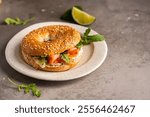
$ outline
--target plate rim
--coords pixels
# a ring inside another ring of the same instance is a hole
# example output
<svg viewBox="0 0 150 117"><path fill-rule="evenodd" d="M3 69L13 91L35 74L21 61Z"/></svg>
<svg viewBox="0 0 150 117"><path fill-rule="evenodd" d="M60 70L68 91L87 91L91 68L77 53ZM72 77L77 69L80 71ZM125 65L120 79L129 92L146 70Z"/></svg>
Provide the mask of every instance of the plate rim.
<svg viewBox="0 0 150 117"><path fill-rule="evenodd" d="M77 76L70 77L69 79L53 79L45 78L37 77L31 74L26 73L21 71L12 64L9 60L7 56L8 56L8 49L9 45L13 39L19 35L19 33L23 32L23 31L28 29L29 27L29 29L35 26L35 28L37 24L37 26L39 25L43 25L39 27L41 27L45 25L45 26L48 25L63 25L61 24L68 25L72 25L78 27L82 27L87 28L87 27L75 24L63 22L39 22L41 23L36 23L25 28L16 33L8 42L5 49L5 57L8 64L14 69L18 72L29 77L30 77L41 80L52 81L63 81L77 79L87 75L94 71L99 67L100 67L106 58L107 56L108 51L108 47L105 40L101 42L103 43L105 48L105 52L103 58L102 57L101 61L99 61L98 65L97 65L90 70L87 71ZM97 48L98 43L93 43L94 47L94 50L95 51L96 46ZM93 58L94 54L94 52L93 53L91 57L88 62L84 64L86 64ZM94 33L98 33L96 31L92 30ZM82 67L81 65L80 67ZM58 71L57 73L59 73Z"/></svg>

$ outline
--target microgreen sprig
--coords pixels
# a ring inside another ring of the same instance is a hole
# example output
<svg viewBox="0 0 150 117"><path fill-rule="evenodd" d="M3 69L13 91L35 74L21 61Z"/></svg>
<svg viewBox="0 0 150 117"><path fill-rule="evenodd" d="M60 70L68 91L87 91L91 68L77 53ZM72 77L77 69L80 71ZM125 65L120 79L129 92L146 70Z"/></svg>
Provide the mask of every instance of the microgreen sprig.
<svg viewBox="0 0 150 117"><path fill-rule="evenodd" d="M92 42L102 41L105 40L104 36L99 34L93 35L89 35L89 34L91 30L90 28L87 28L85 32L84 32L82 36L81 34L81 40L80 41L76 46L77 48L81 48L83 45L87 45L91 43Z"/></svg>
<svg viewBox="0 0 150 117"><path fill-rule="evenodd" d="M35 18L34 17L24 20L17 17L15 18L11 18L9 17L5 19L4 22L5 23L8 25L24 25L34 20Z"/></svg>
<svg viewBox="0 0 150 117"><path fill-rule="evenodd" d="M37 87L35 83L29 84L20 84L20 85L16 83L12 80L9 78L8 79L12 84L16 86L19 92L21 92L21 90L24 90L24 94L25 92L26 94L30 92L32 92L33 96L41 97L39 96L41 96L41 92Z"/></svg>

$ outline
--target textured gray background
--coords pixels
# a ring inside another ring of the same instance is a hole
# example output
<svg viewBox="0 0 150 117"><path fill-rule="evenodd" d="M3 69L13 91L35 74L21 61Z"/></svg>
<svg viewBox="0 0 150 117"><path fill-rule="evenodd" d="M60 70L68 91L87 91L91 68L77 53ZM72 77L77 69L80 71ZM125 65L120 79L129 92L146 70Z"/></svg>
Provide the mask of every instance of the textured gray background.
<svg viewBox="0 0 150 117"><path fill-rule="evenodd" d="M1 57L0 62L0 99L150 99L150 0L83 0L3 0L3 4L0 5L0 53ZM22 29L34 23L42 22L47 21L63 21L58 18L64 13L64 11L72 6L75 5L80 5L88 12L94 15L97 19L95 23L90 26L95 30L105 35L109 50L108 55L105 61L102 66L92 73L80 79L76 80L61 82L52 82L36 80L21 74L12 69L6 62L4 53L7 42L10 40L12 36ZM31 95L26 95L22 92L18 93L13 85L12 85L7 81L6 77L12 77L19 83L30 83L35 82L39 87L42 91L42 96L39 98L34 97ZM14 17L27 18L33 16L37 17L35 21L27 25L21 26L8 26L3 24L3 19L7 17ZM40 11L43 9L47 10L44 12Z"/></svg>

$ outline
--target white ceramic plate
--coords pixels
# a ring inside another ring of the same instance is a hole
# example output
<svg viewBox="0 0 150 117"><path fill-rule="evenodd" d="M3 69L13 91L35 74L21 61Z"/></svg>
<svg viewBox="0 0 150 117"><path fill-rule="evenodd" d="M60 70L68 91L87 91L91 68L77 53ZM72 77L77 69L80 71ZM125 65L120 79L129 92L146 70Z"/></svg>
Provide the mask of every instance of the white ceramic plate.
<svg viewBox="0 0 150 117"><path fill-rule="evenodd" d="M22 59L19 51L20 49L20 44L24 36L31 31L40 27L46 26L49 25L68 25L77 29L79 32L84 33L87 28L82 26L69 23L59 22L43 22L45 23L40 23L32 25L24 29L16 34L8 43L6 47L5 53L6 59L10 66L19 72L30 77L36 78L37 79L55 81L61 81L74 79L82 77L90 73L99 67L104 61L106 57L107 53L107 45L105 41L99 42L94 43L83 47L83 52L82 58L77 66L67 71L63 72L48 72L37 70L36 70L29 65L25 63ZM90 34L96 34L96 32L92 30Z"/></svg>

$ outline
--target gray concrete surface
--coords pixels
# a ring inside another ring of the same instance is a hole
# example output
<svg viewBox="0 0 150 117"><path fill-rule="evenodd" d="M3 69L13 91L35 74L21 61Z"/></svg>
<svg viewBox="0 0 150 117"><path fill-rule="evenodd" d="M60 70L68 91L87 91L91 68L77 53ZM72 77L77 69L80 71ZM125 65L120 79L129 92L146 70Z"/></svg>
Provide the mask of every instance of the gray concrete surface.
<svg viewBox="0 0 150 117"><path fill-rule="evenodd" d="M0 53L1 57L0 62L0 99L67 99L150 99L150 0L86 0L19 0L3 0L3 4L0 5ZM95 23L90 26L95 30L105 35L107 44L109 49L107 58L101 67L92 73L80 79L76 80L61 82L52 82L36 80L29 77L23 75L17 72L8 65L5 59L4 53L7 42L11 39L12 36L22 29L32 24L40 22L49 21L63 21L58 18L64 13L64 11L72 6L75 5L80 5L88 12L94 15L97 19ZM42 96L39 98L33 97L32 95L24 94L23 92L19 93L15 88L15 87L8 82L7 77L11 77L19 83L31 83L35 82L39 87L42 91ZM3 19L7 17L14 17L27 18L33 16L37 17L35 21L29 24L22 26L8 26L3 24ZM45 12L40 11L45 8Z"/></svg>

